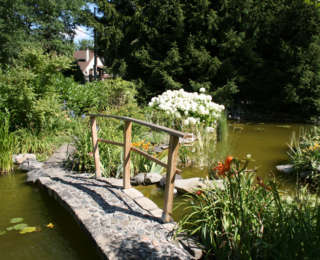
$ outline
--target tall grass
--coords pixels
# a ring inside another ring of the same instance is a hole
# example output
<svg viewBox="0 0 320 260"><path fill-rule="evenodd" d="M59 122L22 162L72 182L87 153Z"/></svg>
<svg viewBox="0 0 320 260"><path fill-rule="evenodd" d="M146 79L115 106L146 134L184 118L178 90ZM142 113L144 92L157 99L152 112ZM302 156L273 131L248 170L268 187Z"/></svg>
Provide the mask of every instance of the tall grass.
<svg viewBox="0 0 320 260"><path fill-rule="evenodd" d="M242 162L238 160L233 160L230 169L225 170L221 167L216 169L223 178L224 190L214 186L208 189L200 190L194 194L187 195L187 199L183 205L188 208L188 212L179 224L180 226L179 232L183 232L188 235L197 237L200 243L204 246L207 259L318 259L320 252L320 202L318 197L309 194L306 189L297 189L295 196L290 197L280 193L274 182L265 183L260 179L255 177L253 173L247 172L246 167L247 162Z"/></svg>
<svg viewBox="0 0 320 260"><path fill-rule="evenodd" d="M75 153L71 157L68 163L68 166L77 171L85 172L94 172L95 170L93 154L93 150L91 136L91 130L90 126L89 117L80 121L79 120L77 127L75 128L73 142L76 148ZM102 174L106 177L112 177L116 175L119 165L121 164L122 148L114 145L109 144L99 143L99 150ZM107 120L103 118L97 118L98 136L99 138L119 142L123 142L123 125L121 122L113 120L114 119Z"/></svg>
<svg viewBox="0 0 320 260"><path fill-rule="evenodd" d="M49 157L58 147L64 143L67 143L71 141L71 138L67 132L62 131L58 133L47 131L43 133L36 134L24 128L22 128L14 132L16 139L16 145L14 149L14 153L32 153L36 154L38 160L43 161L49 158Z"/></svg>
<svg viewBox="0 0 320 260"><path fill-rule="evenodd" d="M15 140L13 134L9 132L9 119L7 115L3 113L0 113L0 173L7 173L13 170L13 164L12 157L15 144Z"/></svg>

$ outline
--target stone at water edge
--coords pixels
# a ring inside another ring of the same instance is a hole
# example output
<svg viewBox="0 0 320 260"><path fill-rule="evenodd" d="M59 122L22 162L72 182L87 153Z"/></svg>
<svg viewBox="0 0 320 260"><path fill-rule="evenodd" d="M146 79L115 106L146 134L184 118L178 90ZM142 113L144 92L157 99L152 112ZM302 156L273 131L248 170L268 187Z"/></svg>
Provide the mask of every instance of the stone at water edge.
<svg viewBox="0 0 320 260"><path fill-rule="evenodd" d="M159 184L161 187L165 187L166 183L166 176L163 176L160 181ZM175 178L175 182L180 179L182 179L182 176L178 174L176 174Z"/></svg>
<svg viewBox="0 0 320 260"><path fill-rule="evenodd" d="M26 171L30 171L36 169L42 168L44 164L35 160L28 160L30 159L26 160L21 164L20 163L19 169Z"/></svg>
<svg viewBox="0 0 320 260"><path fill-rule="evenodd" d="M12 159L13 163L18 164L22 164L24 161L29 160L36 160L36 155L34 154L27 153L23 154L16 154L18 155L14 154L12 157Z"/></svg>
<svg viewBox="0 0 320 260"><path fill-rule="evenodd" d="M158 173L147 173L144 178L144 183L147 184L152 184L159 183L162 178L162 175Z"/></svg>
<svg viewBox="0 0 320 260"><path fill-rule="evenodd" d="M145 180L145 173L139 173L135 176L134 177L132 183L132 184L136 185L140 185L144 184Z"/></svg>
<svg viewBox="0 0 320 260"><path fill-rule="evenodd" d="M294 166L290 164L285 164L287 165L280 165L276 166L276 169L280 172L288 174L294 172Z"/></svg>
<svg viewBox="0 0 320 260"><path fill-rule="evenodd" d="M195 192L199 189L200 189L213 186L215 185L217 188L224 189L223 182L223 180L208 180L201 178L197 177L193 177L195 178L191 178L178 180L175 181L175 188L179 191L177 192L186 193L191 193Z"/></svg>

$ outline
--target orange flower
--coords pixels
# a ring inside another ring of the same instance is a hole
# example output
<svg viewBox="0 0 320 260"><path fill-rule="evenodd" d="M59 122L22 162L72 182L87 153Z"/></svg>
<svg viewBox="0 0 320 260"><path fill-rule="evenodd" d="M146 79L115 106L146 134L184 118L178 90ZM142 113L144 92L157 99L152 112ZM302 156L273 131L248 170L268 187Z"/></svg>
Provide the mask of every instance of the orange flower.
<svg viewBox="0 0 320 260"><path fill-rule="evenodd" d="M222 162L218 162L218 165L212 169L216 171L217 171L219 175L224 175L225 170L224 169L224 164L223 166Z"/></svg>
<svg viewBox="0 0 320 260"><path fill-rule="evenodd" d="M233 157L232 156L228 156L225 161L225 167L224 165L225 171L229 171L230 170L230 166L233 159Z"/></svg>
<svg viewBox="0 0 320 260"><path fill-rule="evenodd" d="M218 165L212 169L218 172L218 175L223 176L225 176L225 172L229 171L230 170L230 166L233 159L233 157L232 156L228 156L225 161L225 164L221 163L223 162L218 162Z"/></svg>

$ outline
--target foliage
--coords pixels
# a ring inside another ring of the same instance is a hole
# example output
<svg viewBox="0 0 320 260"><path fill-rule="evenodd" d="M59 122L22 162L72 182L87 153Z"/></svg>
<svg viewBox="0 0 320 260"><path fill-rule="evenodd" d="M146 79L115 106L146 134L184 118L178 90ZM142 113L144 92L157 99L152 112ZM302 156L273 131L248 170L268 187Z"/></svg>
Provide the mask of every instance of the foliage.
<svg viewBox="0 0 320 260"><path fill-rule="evenodd" d="M0 60L2 64L11 63L13 59L17 57L21 51L26 46L36 45L41 47L47 52L55 52L61 54L72 54L73 48L73 44L74 30L79 21L80 15L82 13L80 8L85 2L84 0L56 1L32 0L2 0L0 8Z"/></svg>
<svg viewBox="0 0 320 260"><path fill-rule="evenodd" d="M27 129L23 128L13 132L16 138L16 144L13 150L15 154L24 153L32 153L36 154L38 161L44 161L50 157L53 153L59 146L72 140L71 136L72 134L72 124L68 125L65 125L65 129L58 132L54 131L47 131L43 133L36 134Z"/></svg>
<svg viewBox="0 0 320 260"><path fill-rule="evenodd" d="M297 140L293 134L291 141L291 145L289 145L289 158L290 162L294 165L295 170L299 173L310 173L309 177L315 181L319 178L320 166L320 127L315 126L309 130L304 130L306 131L301 132Z"/></svg>
<svg viewBox="0 0 320 260"><path fill-rule="evenodd" d="M96 18L88 16L87 25L94 27L98 33L98 43L100 55L104 57L106 65L113 74L128 80L137 80L139 87L139 101L146 102L152 97L165 91L183 88L188 91L197 91L203 87L219 102L229 106L233 103L242 101L253 109L280 111L292 111L309 116L319 114L320 80L320 15L317 0L279 0L256 1L248 0L238 1L234 0L226 1L165 0L161 1L154 0L112 1L95 0L100 16Z"/></svg>
<svg viewBox="0 0 320 260"><path fill-rule="evenodd" d="M150 160L144 156L141 155L137 153L132 153L133 175L139 173L150 173L148 172L156 173L160 173L163 171L163 167L160 166ZM143 141L134 142L133 141L132 146L137 148L162 161L166 164L167 160L168 150L165 150L159 153L158 153L154 151L154 146L149 142L144 141L146 140L141 140Z"/></svg>
<svg viewBox="0 0 320 260"><path fill-rule="evenodd" d="M9 119L7 114L1 113L0 114L0 174L10 172L13 168L13 164L12 157L15 145L15 141L14 136L13 134L9 132Z"/></svg>
<svg viewBox="0 0 320 260"><path fill-rule="evenodd" d="M136 92L134 83L130 82L118 78L109 80L89 82L84 85L77 84L73 82L72 84L62 84L60 90L62 94L62 98L65 100L67 108L72 111L76 115L81 115L90 111L94 111L99 112L108 111L128 105L135 105L136 103L135 98Z"/></svg>
<svg viewBox="0 0 320 260"><path fill-rule="evenodd" d="M93 50L94 48L94 42L92 40L82 39L82 40L76 43L76 46L77 50L84 50L88 49Z"/></svg>
<svg viewBox="0 0 320 260"><path fill-rule="evenodd" d="M198 238L200 243L204 246L207 258L227 259L313 259L320 253L317 245L320 241L319 233L320 215L319 199L307 193L305 189L300 190L292 197L281 194L274 182L264 183L262 179L254 176L252 172L247 171L248 160L242 161L229 157L224 164L220 163L215 169L216 174L223 180L224 189L215 186L187 195L186 205L189 213L181 220L179 231Z"/></svg>
<svg viewBox="0 0 320 260"><path fill-rule="evenodd" d="M41 49L27 48L20 53L19 59L15 60L15 65L9 66L6 69L0 70L0 111L4 111L7 109L10 115L10 129L15 130L21 128L27 128L37 133L47 130L54 131L63 128L63 119L65 114L62 110L62 104L56 91L56 86L57 78L62 77L61 70L68 68L70 61L67 57L50 54L45 54Z"/></svg>
<svg viewBox="0 0 320 260"><path fill-rule="evenodd" d="M89 120L86 118L81 120L75 129L74 135L74 143L76 150L74 154L72 155L68 164L72 169L79 171L83 171L94 172L94 160L92 151L91 128L89 124ZM100 160L102 168L102 174L106 177L115 177L119 164L121 164L122 148L114 145L108 144L99 144L99 148ZM121 123L112 120L106 120L102 118L102 119L98 121L98 132L99 138L107 140L122 142L123 136L123 129L121 129Z"/></svg>

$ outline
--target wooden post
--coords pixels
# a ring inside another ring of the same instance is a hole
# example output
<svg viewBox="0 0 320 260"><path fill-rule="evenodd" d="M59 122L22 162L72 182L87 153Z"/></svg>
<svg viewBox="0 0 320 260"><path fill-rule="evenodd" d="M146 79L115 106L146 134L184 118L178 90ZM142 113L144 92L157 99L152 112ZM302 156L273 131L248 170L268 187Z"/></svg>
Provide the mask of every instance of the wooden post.
<svg viewBox="0 0 320 260"><path fill-rule="evenodd" d="M124 132L124 146L123 165L123 188L126 189L131 188L130 179L130 160L131 142L132 122L130 121L125 121Z"/></svg>
<svg viewBox="0 0 320 260"><path fill-rule="evenodd" d="M100 178L101 176L100 159L98 146L98 142L96 124L96 117L92 116L90 117L91 121L91 128L92 136L93 152L95 164L96 174L96 178Z"/></svg>
<svg viewBox="0 0 320 260"><path fill-rule="evenodd" d="M165 198L164 211L163 220L164 222L168 222L172 221L171 215L172 215L173 200L174 190L174 184L176 169L176 165L178 156L179 142L179 137L173 136L171 134L169 145L168 162L166 178L165 194Z"/></svg>

